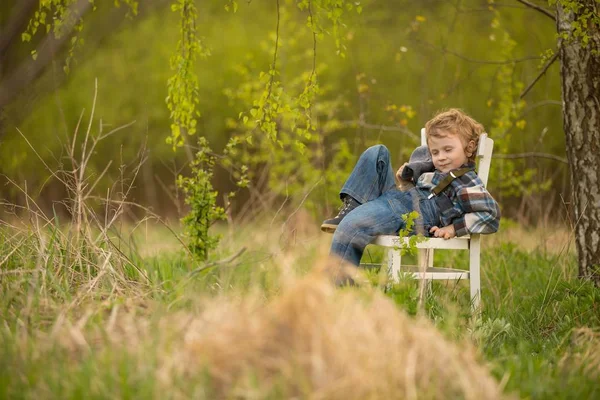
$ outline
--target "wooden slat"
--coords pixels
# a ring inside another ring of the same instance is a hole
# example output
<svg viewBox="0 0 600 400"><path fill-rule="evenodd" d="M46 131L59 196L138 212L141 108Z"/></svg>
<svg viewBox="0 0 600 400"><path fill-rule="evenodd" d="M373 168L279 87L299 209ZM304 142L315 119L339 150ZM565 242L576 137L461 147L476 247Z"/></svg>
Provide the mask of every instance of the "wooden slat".
<svg viewBox="0 0 600 400"><path fill-rule="evenodd" d="M436 280L457 280L461 279L468 280L470 279L470 275L469 271L450 268L429 267L425 272L421 272L417 266L411 265L403 265L400 270L400 274L406 276L410 276L414 279L421 280L419 279ZM361 263L360 267L367 269L375 269L383 267L381 264L365 263Z"/></svg>
<svg viewBox="0 0 600 400"><path fill-rule="evenodd" d="M423 242L417 243L416 247L420 249L461 249L465 250L469 248L469 236L446 240L441 238L428 238ZM408 244L408 238L401 238L397 236L386 235L382 235L377 237L372 243L373 244L385 247L401 247L401 240L406 244Z"/></svg>

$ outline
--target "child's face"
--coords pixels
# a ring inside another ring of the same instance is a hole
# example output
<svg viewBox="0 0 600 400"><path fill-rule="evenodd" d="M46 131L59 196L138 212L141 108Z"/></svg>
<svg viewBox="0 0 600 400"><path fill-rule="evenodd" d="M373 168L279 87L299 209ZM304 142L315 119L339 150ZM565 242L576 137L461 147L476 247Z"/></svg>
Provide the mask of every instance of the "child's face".
<svg viewBox="0 0 600 400"><path fill-rule="evenodd" d="M429 137L428 142L428 146L432 156L432 160L435 167L438 170L446 173L454 169L460 168L464 164L468 162L468 158L473 151L474 141L470 141L469 143L464 143L458 135L449 132L441 137Z"/></svg>

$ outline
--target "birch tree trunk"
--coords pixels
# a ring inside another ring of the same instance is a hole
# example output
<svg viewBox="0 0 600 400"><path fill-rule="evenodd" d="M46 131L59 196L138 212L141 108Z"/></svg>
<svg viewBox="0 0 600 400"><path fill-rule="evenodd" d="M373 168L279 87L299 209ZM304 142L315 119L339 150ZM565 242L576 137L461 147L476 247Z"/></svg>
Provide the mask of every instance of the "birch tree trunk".
<svg viewBox="0 0 600 400"><path fill-rule="evenodd" d="M574 214L574 230L579 263L579 277L593 281L596 286L600 287L600 27L592 23L583 31L589 41L587 46L582 45L582 36L565 39L559 39L560 69L562 83L563 121L571 180L572 202ZM564 9L559 0L557 7L557 28L559 35L572 32L573 24L577 21L582 8L575 12ZM579 4L598 13L599 3L595 0L578 0Z"/></svg>

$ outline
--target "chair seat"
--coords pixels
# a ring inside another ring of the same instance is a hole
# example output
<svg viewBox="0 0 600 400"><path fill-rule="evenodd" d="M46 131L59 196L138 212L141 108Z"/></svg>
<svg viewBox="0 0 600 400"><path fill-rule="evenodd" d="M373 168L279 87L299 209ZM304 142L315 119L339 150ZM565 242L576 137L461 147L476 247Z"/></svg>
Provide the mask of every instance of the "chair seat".
<svg viewBox="0 0 600 400"><path fill-rule="evenodd" d="M469 236L464 236L447 240L440 238L427 238L423 241L416 244L417 249L469 249ZM409 242L409 238L400 238L399 236L387 235L379 235L371 244L377 245L385 247L400 247L404 242L407 246Z"/></svg>

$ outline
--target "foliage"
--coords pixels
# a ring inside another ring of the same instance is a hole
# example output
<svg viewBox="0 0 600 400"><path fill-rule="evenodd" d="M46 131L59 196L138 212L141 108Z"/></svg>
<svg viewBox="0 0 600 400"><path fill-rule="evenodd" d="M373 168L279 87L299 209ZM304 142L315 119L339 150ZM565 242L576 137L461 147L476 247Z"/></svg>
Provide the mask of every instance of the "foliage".
<svg viewBox="0 0 600 400"><path fill-rule="evenodd" d="M412 255L416 254L417 244L425 239L424 232L417 232L415 225L420 216L419 211L411 211L410 213L404 214L401 217L405 224L404 228L400 229L398 234L401 243L400 250L401 255L411 254ZM407 242L404 241L403 238L408 238Z"/></svg>
<svg viewBox="0 0 600 400"><path fill-rule="evenodd" d="M167 143L172 144L174 149L184 144L184 136L196 134L197 117L201 116L197 108L199 100L199 85L198 78L195 72L195 64L198 57L206 57L211 53L197 36L196 22L197 18L197 10L194 0L177 0L171 7L172 11L179 12L180 17L179 38L175 53L170 60L170 65L175 74L167 81L168 94L166 101L170 112L171 126L171 134L167 139Z"/></svg>
<svg viewBox="0 0 600 400"><path fill-rule="evenodd" d="M526 129L527 122L523 117L526 101L520 98L520 94L523 90L524 86L516 75L516 63L506 63L499 66L496 75L495 82L497 86L496 98L490 98L486 104L493 109L494 115L489 131L491 137L495 142L494 152L509 153L515 135L518 135ZM491 172L492 178L503 196L511 196L515 197L525 194L529 195L548 191L551 180L540 180L535 169L525 167L522 161L512 160L503 160L501 166L493 168ZM506 59L515 58L517 43L512 37L502 21L500 12L494 8L494 17L491 23L493 33L490 40L499 41L501 48L501 55Z"/></svg>
<svg viewBox="0 0 600 400"><path fill-rule="evenodd" d="M570 41L576 41L580 42L583 48L587 48L590 44L590 34L591 30L598 30L600 26L600 15L598 12L598 1L594 1L560 0L548 0L549 5L554 6L559 6L563 8L565 12L572 13L574 17L570 27L570 31L563 32L558 35L560 39ZM600 50L596 48L590 48L591 55L599 55Z"/></svg>
<svg viewBox="0 0 600 400"><path fill-rule="evenodd" d="M237 164L235 148L241 141L252 146L256 131L264 134L257 141L269 148L268 153L264 147L259 153L270 158L272 163L271 178L277 179L284 175L289 176L291 171L306 171L308 175L315 176L316 170L309 168L310 162L305 156L306 143L316 142L318 146L322 135L315 135L315 127L311 113L313 103L320 90L317 81L316 48L318 31L323 29L318 16L322 13L331 21L338 54L344 55L339 30L344 10L352 10L356 5L344 0L299 1L297 8L308 11L307 24L313 37L312 69L309 74L302 74L300 80L292 80L290 87L303 86L302 91L297 95L285 93L283 84L278 78L280 72L277 66L281 38L280 25L295 28L286 7L277 2L277 22L273 42L273 58L268 71L259 73L258 79L246 85L250 90L257 89L258 93L248 92L246 99L252 101L252 106L246 115L243 111L239 116L248 130L241 135L234 136L227 144L223 164L229 167ZM190 135L196 132L196 116L200 115L196 110L198 99L198 80L192 69L197 55L208 55L196 37L196 26L197 13L193 0L179 0L172 7L173 11L180 11L181 21L180 32L182 37L178 44L177 54L171 59L171 67L176 70L175 76L169 80L169 94L167 101L173 122L171 136L167 141L177 147L183 144L185 132ZM204 154L209 151L206 139L199 140L200 148L193 166L195 178L178 182L186 194L186 203L192 206L191 214L184 218L188 235L192 240L191 249L203 259L207 258L207 251L216 246L218 238L209 236L208 229L214 218L223 218L222 212L215 205L217 195L210 182L213 172L201 170L205 163ZM249 182L246 173L250 159L242 160L242 167L235 171L238 176L238 185L243 186ZM300 163L290 163L290 150L298 154ZM288 130L280 133L278 125L289 126ZM291 182L292 194L296 193L297 182ZM231 1L231 9L236 13L237 3ZM304 187L307 182L301 178L300 187ZM286 194L291 191L286 180ZM194 228L195 223L200 223L202 227ZM312 6L318 8L313 15ZM317 157L322 158L324 153L320 152ZM230 10L230 4L226 4L226 10Z"/></svg>
<svg viewBox="0 0 600 400"><path fill-rule="evenodd" d="M491 12L469 12L476 2L467 2L457 11L449 2L435 8L426 3L411 3L411 12L406 14L406 5L363 1L368 18L350 22L356 13L344 11L338 33L346 58L337 57L335 40L323 40L333 33L332 22L317 2L309 3L316 23L309 25L308 8L300 10L297 3L281 0L280 44L272 86L271 103L288 104L296 116L296 131L291 130L293 120L287 111L276 115L276 139L285 143L283 149L258 127L250 112L265 93L270 77L275 39L276 13L275 3L239 2L197 3L197 36L210 45L212 56L190 68L197 75L200 94L194 110L203 112L196 125L196 135L205 137L218 154L231 138L237 153L229 159L227 167L236 179L244 165L255 185L265 169L269 187L256 188L283 196L297 194L302 197L315 185L305 203L314 210L337 200L337 189L359 152L368 144L384 142L391 150L393 163L402 162L418 142L402 131L417 132L437 108L461 106L488 127L494 126L500 89L513 82L527 80L539 71L535 69L538 61L512 64L513 69L498 80L499 65L469 62L448 51L477 60L503 60L501 30L506 30L519 45L506 58L539 52L539 45L552 46L552 25L524 23L530 15L522 9L502 8L501 26L490 29ZM170 171L179 169L187 155L180 151L170 154L164 140L171 126L165 107L164 83L175 74L164 61L175 55L175 44L180 40L181 14L161 9L149 14L142 11L141 16L104 39L96 49L94 20L88 20L81 36L87 42L83 49L85 63L73 71L57 91L28 105L26 121L14 121L33 140L46 143L41 155L47 160L60 157L60 143L43 139L60 133L63 127L70 131L90 94L90 83L97 76L103 100L97 104L104 124L120 125L136 120L123 141L110 139L97 150L106 157L121 145L124 159L130 159L147 137L151 156L147 163L151 184L165 183L157 188L158 202L145 194L146 180L136 186L135 197L166 213L176 209L162 200L175 175ZM540 81L516 117L511 117L510 139L495 154L529 151L533 148L561 156L565 152L559 112L551 100L558 97L561 89L553 78ZM18 137L6 134L1 142L2 173L26 181L36 193L45 182L44 196L54 185L28 156ZM512 161L516 178L509 173L502 174L514 188L532 179L519 176L534 166L540 182L546 183L555 172L553 187L559 189L566 171L553 162L532 159ZM227 193L234 186L226 179L212 182L216 191ZM271 176L272 152L286 167ZM112 166L99 183L99 187L108 187L116 172ZM296 101L305 90L313 97L307 110ZM494 34L497 40L489 42L471 34L473 26L483 31L485 37ZM316 34L317 53L315 78L310 79L315 51L312 34ZM505 210L516 209L511 205L520 199L501 199ZM493 175L489 182L493 192L503 180ZM237 5L236 15L223 12L223 5ZM494 160L493 174L510 160ZM44 82L64 79L49 71ZM542 144L537 133L549 128ZM464 23L451 25L453 13ZM498 128L493 137L497 139L505 130ZM440 39L448 38L444 52ZM513 103L518 89L511 89ZM309 140L299 131L304 130L310 134ZM405 33L415 28L415 37ZM245 84L253 87L243 94ZM13 119L5 124L12 130Z"/></svg>
<svg viewBox="0 0 600 400"><path fill-rule="evenodd" d="M36 33L40 30L44 31L47 35L51 30L55 38L60 38L65 35L70 34L70 44L63 68L67 74L70 70L70 65L75 57L76 51L84 45L85 41L81 34L83 27L83 17L74 12L73 7L77 0L40 0L38 9L28 23L26 30L22 33L21 37L24 42L29 42ZM115 6L119 7L121 2L129 7L128 15L136 15L138 11L138 0L115 0ZM31 54L34 61L37 57L36 50L32 50ZM90 0L91 4L95 0ZM74 33L70 33L72 28Z"/></svg>
<svg viewBox="0 0 600 400"><path fill-rule="evenodd" d="M176 183L183 191L185 195L185 202L190 208L189 212L182 220L188 241L188 247L191 253L200 260L205 261L208 257L210 251L217 247L220 236L209 233L209 228L218 220L226 219L223 207L217 206L217 198L218 194L212 187L213 168L216 160L211 154L205 138L199 137L199 149L191 165L191 176L185 177L180 175Z"/></svg>
<svg viewBox="0 0 600 400"><path fill-rule="evenodd" d="M236 107L249 108L248 112L240 111L237 121L233 119L228 120L228 126L235 131L224 150L228 158L223 164L230 169L239 161L249 172L249 179L257 179L259 174L268 171L268 188L272 193L293 197L303 193L308 185L325 187L324 197L334 196L341 177L347 172L352 156L345 141L336 144L336 150L327 168L325 157L327 136L340 128L340 122L334 117L342 99L336 98L327 101L325 97L331 90L330 86L321 87L318 82L318 76L328 68L324 63L317 64L317 44L325 29L321 19L330 19L337 53L343 54L344 45L340 36L341 17L344 10L353 10L354 5L342 6L344 2L314 1L303 1L295 5L289 1L284 4L278 4L276 31L271 35L269 44L263 43L261 47L265 53L273 53L273 58L268 71L256 71L248 67L248 63L235 67L243 82L238 88L226 88L225 93ZM308 13L304 29L295 16L295 7ZM310 209L315 209L324 196L312 196L305 205ZM290 61L278 61L282 47L293 56ZM279 78L282 71L293 76L284 83ZM299 71L295 66L304 64L310 67Z"/></svg>

